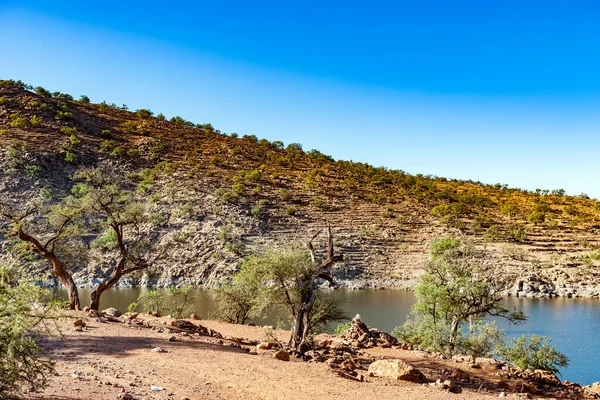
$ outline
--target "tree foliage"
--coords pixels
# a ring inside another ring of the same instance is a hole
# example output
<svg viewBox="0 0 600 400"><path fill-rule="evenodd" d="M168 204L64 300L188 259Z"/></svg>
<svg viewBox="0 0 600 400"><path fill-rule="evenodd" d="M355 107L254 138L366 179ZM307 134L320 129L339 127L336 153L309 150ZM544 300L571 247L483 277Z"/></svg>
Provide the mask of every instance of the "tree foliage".
<svg viewBox="0 0 600 400"><path fill-rule="evenodd" d="M534 334L529 335L523 334L522 336L512 339L509 345L502 346L499 351L499 356L504 359L523 369L539 369L548 370L557 373L559 367L566 367L568 364L568 358L556 349L556 346L551 346L551 339L547 337Z"/></svg>
<svg viewBox="0 0 600 400"><path fill-rule="evenodd" d="M403 328L396 331L403 339L409 339L424 347L437 351L445 350L451 353L458 349L462 340L462 326L466 323L470 324L469 332L473 333L473 324L488 316L505 318L512 322L517 323L526 319L522 312L505 308L501 303L502 295L508 283L495 273L493 268L482 266L476 262L473 248L467 243L449 238L445 238L432 243L429 262L426 264L425 271L415 288L417 302L413 307L411 318Z"/></svg>
<svg viewBox="0 0 600 400"><path fill-rule="evenodd" d="M16 276L10 268L0 266L0 398L4 398L10 394L18 392L23 386L27 386L31 389L39 389L45 385L48 374L53 371L53 362L43 356L42 350L38 344L38 337L41 332L49 331L48 321L59 307L60 303L51 300L48 292L32 285Z"/></svg>

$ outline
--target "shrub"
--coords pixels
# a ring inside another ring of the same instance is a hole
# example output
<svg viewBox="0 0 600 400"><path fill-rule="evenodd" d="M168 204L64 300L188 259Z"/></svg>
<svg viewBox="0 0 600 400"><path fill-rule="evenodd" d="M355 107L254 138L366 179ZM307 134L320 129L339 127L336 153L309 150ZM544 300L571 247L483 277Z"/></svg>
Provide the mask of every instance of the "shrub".
<svg viewBox="0 0 600 400"><path fill-rule="evenodd" d="M190 315L194 312L194 297L191 286L186 286L179 288L172 286L168 288L169 292L172 297L172 306L168 308L168 310L174 318L178 319L186 317Z"/></svg>
<svg viewBox="0 0 600 400"><path fill-rule="evenodd" d="M40 96L44 97L51 98L52 96L51 92L40 86L39 86L35 88L35 92Z"/></svg>
<svg viewBox="0 0 600 400"><path fill-rule="evenodd" d="M525 230L523 226L518 224L512 224L507 227L507 232L512 239L518 242L523 242L527 239L527 235Z"/></svg>
<svg viewBox="0 0 600 400"><path fill-rule="evenodd" d="M80 99L78 100L81 102L85 104L89 104L90 103L90 99L89 97L85 95L81 95Z"/></svg>
<svg viewBox="0 0 600 400"><path fill-rule="evenodd" d="M388 206L382 213L382 216L385 218L394 218L394 210L392 207Z"/></svg>
<svg viewBox="0 0 600 400"><path fill-rule="evenodd" d="M577 211L575 207L572 205L567 205L563 210L564 213L568 215L573 216L577 215Z"/></svg>
<svg viewBox="0 0 600 400"><path fill-rule="evenodd" d="M137 300L129 305L128 310L131 311L137 311L135 310L146 312L160 313L164 310L165 306L164 296L161 293L154 289L142 294L138 296Z"/></svg>
<svg viewBox="0 0 600 400"><path fill-rule="evenodd" d="M100 136L104 138L111 138L112 134L112 133L109 129L105 129L100 132Z"/></svg>
<svg viewBox="0 0 600 400"><path fill-rule="evenodd" d="M66 152L65 157L65 161L69 163L75 163L77 160L77 155L71 152Z"/></svg>
<svg viewBox="0 0 600 400"><path fill-rule="evenodd" d="M279 193L280 198L283 200L289 200L291 196L288 189L284 188L280 188L278 193Z"/></svg>
<svg viewBox="0 0 600 400"><path fill-rule="evenodd" d="M4 105L8 104L9 100L6 96L1 96L0 99L0 105Z"/></svg>
<svg viewBox="0 0 600 400"><path fill-rule="evenodd" d="M551 339L545 336L532 335L523 334L522 336L513 339L508 346L503 346L499 352L499 356L505 360L512 363L520 368L533 370L538 369L547 370L556 373L558 372L558 367L566 367L568 364L568 358L556 349L556 347L551 345Z"/></svg>
<svg viewBox="0 0 600 400"><path fill-rule="evenodd" d="M127 155L132 158L138 158L140 155L140 151L137 149L132 149L134 148L127 150Z"/></svg>
<svg viewBox="0 0 600 400"><path fill-rule="evenodd" d="M243 134L242 139L249 141L253 143L257 143L258 141L258 139L256 135L244 135Z"/></svg>
<svg viewBox="0 0 600 400"><path fill-rule="evenodd" d="M42 126L43 118L39 116L33 115L30 119L30 123L32 127L40 127Z"/></svg>
<svg viewBox="0 0 600 400"><path fill-rule="evenodd" d="M9 120L10 120L9 125L14 128L19 128L23 129L28 127L28 121L17 113L14 113L10 115Z"/></svg>
<svg viewBox="0 0 600 400"><path fill-rule="evenodd" d="M534 211L527 216L527 221L531 223L536 224L544 222L545 218L545 212L539 211Z"/></svg>
<svg viewBox="0 0 600 400"><path fill-rule="evenodd" d="M121 124L121 128L124 132L129 133L135 133L137 130L137 128L135 124L131 121L126 121Z"/></svg>
<svg viewBox="0 0 600 400"><path fill-rule="evenodd" d="M26 173L29 177L33 178L38 177L41 171L41 168L35 165L27 165L25 168Z"/></svg>
<svg viewBox="0 0 600 400"><path fill-rule="evenodd" d="M98 111L105 114L109 113L112 109L106 102L101 102L103 103L98 104Z"/></svg>
<svg viewBox="0 0 600 400"><path fill-rule="evenodd" d="M127 152L120 146L116 146L112 151L112 155L121 156L125 154Z"/></svg>
<svg viewBox="0 0 600 400"><path fill-rule="evenodd" d="M138 109L136 112L137 116L141 119L149 119L153 114L154 113L147 109Z"/></svg>
<svg viewBox="0 0 600 400"><path fill-rule="evenodd" d="M33 100L29 102L29 107L33 109L38 108L41 106L41 103L38 101Z"/></svg>
<svg viewBox="0 0 600 400"><path fill-rule="evenodd" d="M73 127L70 127L65 126L61 127L61 132L65 134L70 136L78 134L77 133L77 129Z"/></svg>
<svg viewBox="0 0 600 400"><path fill-rule="evenodd" d="M61 110L60 111L59 110L55 116L56 121L57 120L70 120L72 117L72 113L67 111Z"/></svg>
<svg viewBox="0 0 600 400"><path fill-rule="evenodd" d="M289 206L291 207L287 207L285 211L286 215L290 216L294 216L295 215L297 210L296 209L294 206Z"/></svg>
<svg viewBox="0 0 600 400"><path fill-rule="evenodd" d="M333 331L334 336L335 335L339 335L346 334L350 328L351 327L351 323L349 322L345 322L347 323L341 323L336 326Z"/></svg>
<svg viewBox="0 0 600 400"><path fill-rule="evenodd" d="M258 218L260 216L261 212L261 207L259 206L254 206L250 211L250 215L256 218Z"/></svg>
<svg viewBox="0 0 600 400"><path fill-rule="evenodd" d="M52 301L48 292L26 282L20 281L13 271L5 267L0 267L0 398L11 398L10 395L16 393L24 386L29 386L29 389L39 389L46 385L46 376L54 370L54 364L43 357L43 350L39 347L38 342L40 331L48 331L47 321L55 317L56 311L60 306L58 302ZM44 307L38 306L45 303Z"/></svg>

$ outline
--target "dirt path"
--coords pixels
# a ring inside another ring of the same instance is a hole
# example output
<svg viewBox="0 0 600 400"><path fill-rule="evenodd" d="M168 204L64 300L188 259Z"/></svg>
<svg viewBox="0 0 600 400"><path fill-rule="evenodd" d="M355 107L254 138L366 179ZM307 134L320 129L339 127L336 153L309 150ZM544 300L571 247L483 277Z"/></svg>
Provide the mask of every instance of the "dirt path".
<svg viewBox="0 0 600 400"><path fill-rule="evenodd" d="M431 386L371 377L366 377L365 382L357 382L337 376L326 363L307 363L293 359L288 362L278 360L269 355L252 355L233 341L203 336L176 336L176 341L168 341L172 334L118 323L100 323L88 318L88 326L83 332L76 332L71 321L61 322L64 336L43 344L54 352L57 363L57 374L50 377L50 384L43 393L31 394L28 398L41 399L118 399L126 392L136 399L360 399L429 399L468 399L497 397L498 393L483 394L467 388L462 394L454 395ZM262 328L226 324L203 320L201 324L228 337L243 337L249 340L259 340L265 335ZM395 349L375 349L373 355L399 357L402 351ZM166 389L158 392L151 391L151 384ZM277 335L284 340L289 333L278 330ZM155 347L162 347L166 352L152 352ZM155 323L161 322L153 318Z"/></svg>

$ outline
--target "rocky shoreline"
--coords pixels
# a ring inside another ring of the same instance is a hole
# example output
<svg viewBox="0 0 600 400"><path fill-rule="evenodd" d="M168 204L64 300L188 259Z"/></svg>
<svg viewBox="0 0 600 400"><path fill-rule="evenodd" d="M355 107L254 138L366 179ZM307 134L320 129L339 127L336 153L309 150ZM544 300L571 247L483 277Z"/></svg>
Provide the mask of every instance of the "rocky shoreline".
<svg viewBox="0 0 600 400"><path fill-rule="evenodd" d="M600 299L600 285L573 284L567 283L558 284L541 280L533 276L518 278L513 285L505 292L505 297L540 298L577 298ZM406 290L411 291L416 281L381 279L370 280L364 279L348 279L346 280L337 280L333 290ZM190 285L195 287L209 289L216 287L216 285L206 285L192 279L182 278L138 279L124 276L116 287L125 288L145 287L150 288L165 288L172 286ZM75 282L78 288L87 289L96 287L101 282L102 277L87 278L83 277L74 277ZM55 277L44 280L36 280L37 285L48 288L58 288L62 285ZM330 289L327 283L323 282L321 289Z"/></svg>

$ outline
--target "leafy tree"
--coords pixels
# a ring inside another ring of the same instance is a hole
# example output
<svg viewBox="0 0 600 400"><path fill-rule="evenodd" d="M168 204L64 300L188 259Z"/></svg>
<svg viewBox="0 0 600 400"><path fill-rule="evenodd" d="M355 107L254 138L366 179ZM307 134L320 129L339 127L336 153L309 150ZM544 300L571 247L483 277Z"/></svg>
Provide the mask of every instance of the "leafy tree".
<svg viewBox="0 0 600 400"><path fill-rule="evenodd" d="M317 281L321 279L333 284L333 278L329 270L335 263L341 261L343 257L334 254L333 241L330 228L328 228L328 248L326 257L322 262L317 261L314 248L312 243L321 231L314 235L308 244L309 252L304 252L292 249L272 250L248 258L244 261L240 270L233 279L231 285L226 287L219 292L218 299L224 318L241 322L252 316L263 315L269 307L275 306L287 311L294 322L292 335L289 345L300 356L309 348L309 338L310 334L324 327L328 322L343 320L345 316L337 299L316 291Z"/></svg>
<svg viewBox="0 0 600 400"><path fill-rule="evenodd" d="M147 269L151 266L163 255L163 251L157 251L152 244L152 237L144 237L141 230L142 226L150 221L146 209L146 202L137 196L130 184L122 177L112 172L106 166L92 169L84 169L77 173L75 179L85 186L85 190L79 189L77 190L86 194L82 198L82 202L94 215L107 230L111 231L117 246L119 254L115 266L110 273L97 287L91 294L91 308L97 310L99 307L101 294L118 283L123 276Z"/></svg>
<svg viewBox="0 0 600 400"><path fill-rule="evenodd" d="M46 322L55 315L55 311L59 308L60 303L51 300L48 292L28 283L16 275L12 269L0 266L0 398L5 398L19 391L22 386L28 385L30 389L38 389L46 385L47 375L53 371L54 365L52 361L44 357L38 343L38 337L39 333L49 329ZM45 303L44 308L38 305Z"/></svg>
<svg viewBox="0 0 600 400"><path fill-rule="evenodd" d="M151 312L155 313L162 312L165 307L164 295L157 290L153 289L145 293L140 294L135 302L130 304L128 308L130 311L141 310L145 312Z"/></svg>
<svg viewBox="0 0 600 400"><path fill-rule="evenodd" d="M52 205L50 196L42 196L24 205L17 203L0 205L0 214L12 222L7 233L7 237L15 237L21 241L21 245L12 249L19 253L32 252L47 260L52 264L53 272L66 289L69 297L69 305L71 309L80 309L80 302L77 288L67 265L72 265L82 262L87 254L87 249L80 239L81 232L82 212L81 204L73 196L69 196L59 203Z"/></svg>
<svg viewBox="0 0 600 400"><path fill-rule="evenodd" d="M413 308L412 317L399 333L414 338L418 332L429 338L427 345L433 349L440 350L445 346L449 353L453 353L459 343L462 324L469 323L469 332L473 331L473 324L486 316L492 316L505 318L512 322L517 323L526 319L525 315L519 311L512 311L502 306L502 293L508 284L490 267L483 267L475 262L472 246L452 238L445 238L434 242L431 247L429 262L425 265L425 271L415 288L417 301Z"/></svg>

